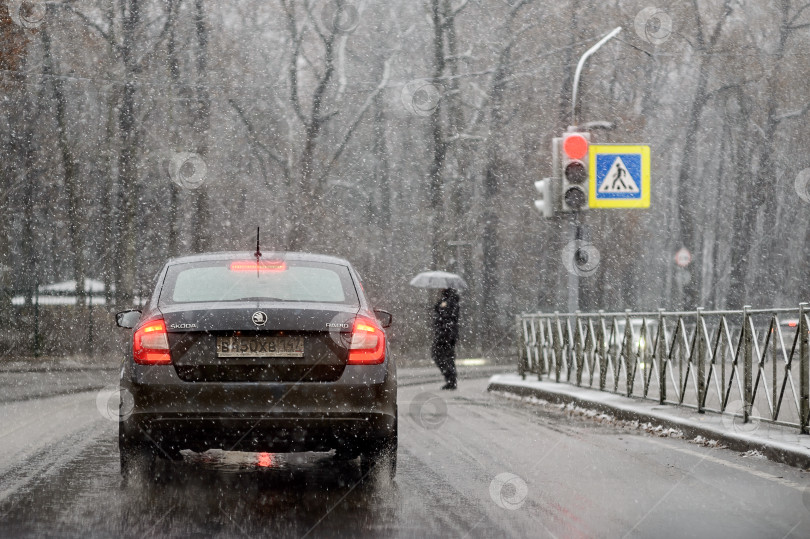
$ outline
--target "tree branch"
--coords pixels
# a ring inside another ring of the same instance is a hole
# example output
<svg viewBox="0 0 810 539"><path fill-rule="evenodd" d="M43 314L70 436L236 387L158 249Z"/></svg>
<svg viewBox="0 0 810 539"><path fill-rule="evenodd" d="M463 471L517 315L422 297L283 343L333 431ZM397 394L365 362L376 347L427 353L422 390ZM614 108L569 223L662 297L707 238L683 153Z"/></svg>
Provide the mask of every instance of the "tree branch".
<svg viewBox="0 0 810 539"><path fill-rule="evenodd" d="M797 110L792 111L780 114L774 117L773 120L777 122L781 122L782 120L794 118L802 116L807 113L810 109L810 101L805 106Z"/></svg>
<svg viewBox="0 0 810 539"><path fill-rule="evenodd" d="M452 9L450 14L449 15L448 19L451 20L453 19L466 8L468 4L468 0L462 0L462 1L458 7ZM449 22L445 22L446 25Z"/></svg>
<svg viewBox="0 0 810 539"><path fill-rule="evenodd" d="M253 144L259 147L267 153L267 155L281 167L284 174L285 178L289 178L290 173L288 163L279 155L260 141L256 133L253 125L248 119L243 108L239 106L237 102L233 99L229 99L228 102L236 112L240 119L244 124L247 129L248 134Z"/></svg>
<svg viewBox="0 0 810 539"><path fill-rule="evenodd" d="M290 100L292 104L294 112L301 122L307 127L309 126L308 119L304 116L300 101L298 91L298 59L300 55L303 35L298 30L293 6L287 4L287 0L281 0L281 4L285 11L287 16L287 25L292 41L293 49L288 70L288 75L290 83Z"/></svg>
<svg viewBox="0 0 810 539"><path fill-rule="evenodd" d="M80 18L86 25L94 30L106 41L117 56L120 55L120 47L115 41L112 36L111 31L105 31L101 26L86 15L69 4L63 3L56 3L56 5Z"/></svg>
<svg viewBox="0 0 810 539"><path fill-rule="evenodd" d="M139 59L136 63L138 71L142 70L147 59L155 55L160 44L168 37L169 31L173 23L173 15L169 6L170 11L166 12L166 19L160 33L159 33L151 51Z"/></svg>
<svg viewBox="0 0 810 539"><path fill-rule="evenodd" d="M327 36L322 32L319 24L318 24L314 14L312 12L312 7L311 3L307 2L305 4L305 9L310 18L313 22L313 27L315 31L325 45L327 41Z"/></svg>
<svg viewBox="0 0 810 539"><path fill-rule="evenodd" d="M340 157L362 119L372 104L377 95L386 88L390 75L390 68L391 58L388 58L384 63L383 73L379 84L375 89L367 98L352 123L347 130L340 144L328 162L318 182L323 181L333 166Z"/></svg>
<svg viewBox="0 0 810 539"><path fill-rule="evenodd" d="M803 13L806 9L810 8L810 3L808 3L797 9L797 10L793 17L792 17L788 23L788 28L792 28L796 21L801 17Z"/></svg>

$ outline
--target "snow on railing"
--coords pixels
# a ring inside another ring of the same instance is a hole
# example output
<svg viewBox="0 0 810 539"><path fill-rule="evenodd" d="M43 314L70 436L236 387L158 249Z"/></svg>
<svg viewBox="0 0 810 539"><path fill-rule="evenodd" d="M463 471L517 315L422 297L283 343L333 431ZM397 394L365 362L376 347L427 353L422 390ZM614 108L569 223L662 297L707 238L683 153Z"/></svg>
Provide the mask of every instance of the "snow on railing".
<svg viewBox="0 0 810 539"><path fill-rule="evenodd" d="M738 311L709 311L702 309L689 312L658 312L588 313L538 313L517 315L518 371L525 378L527 373L585 387L682 406L741 417L743 422L762 421L797 427L807 435L810 419L810 373L808 339L810 304L802 303L798 308L754 309L748 307Z"/></svg>

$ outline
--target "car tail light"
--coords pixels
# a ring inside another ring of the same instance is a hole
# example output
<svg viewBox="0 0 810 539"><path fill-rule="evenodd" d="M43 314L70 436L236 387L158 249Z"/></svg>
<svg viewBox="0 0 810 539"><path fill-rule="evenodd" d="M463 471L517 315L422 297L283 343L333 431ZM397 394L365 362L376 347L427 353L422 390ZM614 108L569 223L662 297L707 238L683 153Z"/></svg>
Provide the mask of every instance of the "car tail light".
<svg viewBox="0 0 810 539"><path fill-rule="evenodd" d="M385 334L377 322L369 318L363 317L356 317L353 327L348 362L349 365L374 365L383 363L385 359Z"/></svg>
<svg viewBox="0 0 810 539"><path fill-rule="evenodd" d="M147 323L135 331L133 343L133 356L136 363L144 365L165 365L171 363L171 359L168 338L168 334L165 323L163 319L158 319Z"/></svg>
<svg viewBox="0 0 810 539"><path fill-rule="evenodd" d="M268 272L266 271L277 272L284 271L287 269L286 264L283 260L239 260L230 262L230 271L241 272L245 272L249 271L256 272Z"/></svg>

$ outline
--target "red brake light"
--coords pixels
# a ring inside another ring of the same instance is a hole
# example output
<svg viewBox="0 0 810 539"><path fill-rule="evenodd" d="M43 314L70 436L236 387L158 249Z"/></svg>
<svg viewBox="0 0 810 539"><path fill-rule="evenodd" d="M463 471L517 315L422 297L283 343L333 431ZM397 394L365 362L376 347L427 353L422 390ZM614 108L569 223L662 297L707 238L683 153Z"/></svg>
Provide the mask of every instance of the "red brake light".
<svg viewBox="0 0 810 539"><path fill-rule="evenodd" d="M353 328L348 361L348 365L374 365L383 363L385 359L385 334L376 322L368 318L362 317L356 317Z"/></svg>
<svg viewBox="0 0 810 539"><path fill-rule="evenodd" d="M796 327L798 326L798 322L796 321L790 321L786 324L791 328Z"/></svg>
<svg viewBox="0 0 810 539"><path fill-rule="evenodd" d="M165 365L171 363L171 359L166 326L163 319L158 319L147 323L137 330L134 335L133 344L133 355L135 363L146 365Z"/></svg>
<svg viewBox="0 0 810 539"><path fill-rule="evenodd" d="M238 272L247 271L255 272L260 271L284 271L287 269L286 264L283 260L245 260L241 261L232 261L229 270Z"/></svg>
<svg viewBox="0 0 810 539"><path fill-rule="evenodd" d="M257 458L257 466L262 467L273 467L274 461L273 454L264 452L262 453L258 453Z"/></svg>

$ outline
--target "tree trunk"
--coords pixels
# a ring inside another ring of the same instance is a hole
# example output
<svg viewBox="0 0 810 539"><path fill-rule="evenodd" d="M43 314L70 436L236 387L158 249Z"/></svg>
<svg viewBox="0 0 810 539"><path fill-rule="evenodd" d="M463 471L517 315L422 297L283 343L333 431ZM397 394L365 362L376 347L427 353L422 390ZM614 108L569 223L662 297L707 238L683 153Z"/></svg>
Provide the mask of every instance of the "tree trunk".
<svg viewBox="0 0 810 539"><path fill-rule="evenodd" d="M100 264L102 264L102 277L104 284L105 299L107 305L112 305L114 300L113 289L115 278L115 243L114 239L115 229L115 198L118 181L118 173L114 156L117 152L117 142L115 130L116 114L115 110L118 103L118 92L112 92L109 97L106 126L106 137L107 145L104 149L105 164L109 174L107 180L103 182L103 192L102 197L103 203L102 214L102 251L100 255Z"/></svg>
<svg viewBox="0 0 810 539"><path fill-rule="evenodd" d="M500 178L503 173L501 135L506 122L503 109L506 78L509 67L512 47L515 41L509 41L507 35L507 43L499 54L497 64L494 71L488 98L490 105L490 122L487 136L486 159L483 172L482 198L485 202L481 217L483 222L481 238L483 259L482 263L480 321L479 327L485 342L492 342L491 338L499 333L499 325L496 320L502 318L497 301L497 294L500 253L499 244L499 228L501 207L500 192ZM511 18L505 29L509 29L511 25ZM512 11L512 18L517 13Z"/></svg>
<svg viewBox="0 0 810 539"><path fill-rule="evenodd" d="M194 130L197 141L197 153L205 161L208 156L208 135L210 124L210 97L207 85L208 29L205 15L204 0L195 0L196 33L197 45L197 106L194 117ZM197 190L195 194L195 224L193 236L193 251L202 252L209 248L209 222L208 191L207 186L204 182Z"/></svg>
<svg viewBox="0 0 810 539"><path fill-rule="evenodd" d="M746 286L746 277L749 273L751 265L751 247L754 234L756 218L756 212L751 211L750 198L751 182L739 180L750 175L752 167L752 158L751 145L748 141L752 133L747 137L742 137L743 142L737 147L734 153L734 169L736 194L734 205L733 231L731 241L731 265L729 291L727 302L727 307L731 309L741 309L748 301ZM739 108L739 117L729 119L738 125L746 125L745 119L750 117L751 111L743 91L740 89L735 93Z"/></svg>
<svg viewBox="0 0 810 539"><path fill-rule="evenodd" d="M669 250L673 253L681 247L686 247L696 259L693 263L690 280L682 288L679 304L680 309L690 309L698 306L700 283L700 273L694 268L699 268L703 258L699 254L698 244L700 240L699 233L695 227L696 214L699 208L695 205L696 199L690 182L696 182L697 178L693 176L694 163L697 158L697 140L702 113L707 101L706 88L708 78L706 60L701 60L699 69L697 85L688 117L681 163L678 179L678 194L679 236Z"/></svg>
<svg viewBox="0 0 810 539"><path fill-rule="evenodd" d="M762 268L759 272L757 299L763 301L767 299L778 302L782 299L780 292L786 280L785 269L787 262L785 251L787 244L786 237L778 222L780 200L778 194L780 181L778 175L787 173L787 163L780 161L780 147L777 138L780 121L777 117L781 98L781 90L785 83L781 75L781 68L788 40L790 36L788 2L782 2L783 11L778 46L770 56L774 71L768 76L768 86L766 106L766 119L763 136L763 143L759 145L759 166L755 186L751 194L751 209L762 212L762 237L757 239L762 246L757 265ZM790 181L782 180L783 184L792 185Z"/></svg>
<svg viewBox="0 0 810 539"><path fill-rule="evenodd" d="M21 118L24 125L21 137L17 142L18 147L20 167L17 173L17 180L23 186L22 209L22 233L21 240L22 267L26 269L21 274L19 281L25 291L26 303L31 304L34 290L40 270L40 257L39 244L37 237L36 209L38 205L40 196L40 188L34 174L35 166L36 142L36 128L42 109L48 85L39 85L37 93L32 97L28 91L24 91L23 110ZM8 198L5 203L11 202Z"/></svg>
<svg viewBox="0 0 810 539"><path fill-rule="evenodd" d="M376 215L374 223L380 232L378 240L381 244L382 254L380 266L374 270L378 279L392 274L393 268L391 202L390 167L386 123L385 109L382 91L374 97L374 155L377 160L375 178L378 186L379 200L374 211Z"/></svg>
<svg viewBox="0 0 810 539"><path fill-rule="evenodd" d="M172 97L176 98L176 94L182 83L180 76L179 58L177 53L176 18L181 0L170 0L168 4L168 34L166 47L168 72L171 82L171 89ZM180 199L179 186L169 178L169 187L170 191L169 198L168 254L172 257L179 255L179 227L178 223ZM170 107L170 116L174 118L175 99L171 100ZM168 174L168 170L162 171Z"/></svg>
<svg viewBox="0 0 810 539"><path fill-rule="evenodd" d="M704 31L697 1L695 0L692 6L696 29L697 53L701 57L697 67L698 77L693 98L688 117L681 163L678 179L679 237L669 250L673 253L682 245L692 252L695 258L691 278L682 289L679 305L681 309L691 309L698 306L701 283L701 278L698 268L702 266L702 257L698 248L701 242L700 232L696 226L698 209L696 204L699 199L691 182L699 181L694 176L694 164L698 158L697 144L700 127L700 120L709 101L708 88L710 63L714 57L715 46L721 36L724 25L731 12L729 0L724 0L723 9L708 38Z"/></svg>
<svg viewBox="0 0 810 539"><path fill-rule="evenodd" d="M116 258L118 275L116 281L116 300L119 305L130 305L133 300L136 281L135 225L138 195L137 175L138 135L135 117L135 96L136 92L135 79L137 71L136 60L136 30L140 20L140 0L125 0L125 5L122 26L122 42L120 49L124 72L123 77L124 81L119 112L119 124L121 143L118 164L120 185L118 205L119 237L118 252Z"/></svg>
<svg viewBox="0 0 810 539"><path fill-rule="evenodd" d="M83 217L82 190L78 174L78 166L69 141L67 113L67 102L64 91L64 79L58 76L53 79L53 99L54 97L57 129L57 138L64 175L64 184L67 197L66 204L66 209L70 250L72 254L73 276L76 282L75 291L77 302L80 306L85 304L84 237L82 222ZM43 70L46 75L52 75L56 73L53 56L51 49L51 38L46 28L41 31L43 50Z"/></svg>
<svg viewBox="0 0 810 539"><path fill-rule="evenodd" d="M442 126L442 119L443 105L441 99L436 108L429 117L430 121L431 162L429 167L428 180L431 214L432 231L431 236L431 261L433 269L443 269L445 262L446 238L443 237L444 224L443 191L443 171L446 154L446 146ZM433 51L433 71L432 84L439 84L444 74L445 68L444 17L444 0L431 0L431 17L433 29L432 45Z"/></svg>

